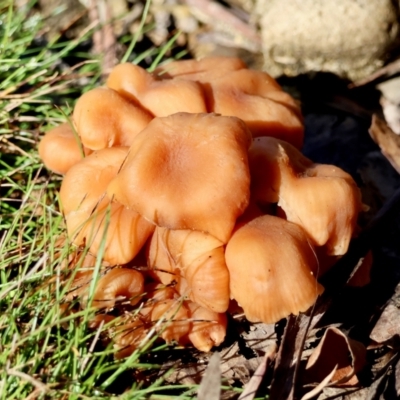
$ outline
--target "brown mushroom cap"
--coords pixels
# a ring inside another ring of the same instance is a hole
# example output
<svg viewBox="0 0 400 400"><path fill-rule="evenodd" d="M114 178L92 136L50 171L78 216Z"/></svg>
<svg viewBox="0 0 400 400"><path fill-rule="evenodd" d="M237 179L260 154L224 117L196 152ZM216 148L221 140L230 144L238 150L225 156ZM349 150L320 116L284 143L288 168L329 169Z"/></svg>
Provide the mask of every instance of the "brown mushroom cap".
<svg viewBox="0 0 400 400"><path fill-rule="evenodd" d="M290 145L286 146L286 142L267 137L254 138L249 150L249 165L251 177L251 196L256 202L267 203L276 203L279 201L280 189L282 182L282 174L281 172L282 164L279 160L281 159L281 151L279 146L285 146L284 150L289 158L293 168L299 171L303 171L313 165L313 162L304 156L294 147Z"/></svg>
<svg viewBox="0 0 400 400"><path fill-rule="evenodd" d="M304 132L303 121L300 109L292 97L283 91L276 81L265 72L243 69L232 71L217 79L210 81L208 86L205 86L207 100L210 105L210 111L226 116L236 116L244 121L252 133L253 137L266 136L275 137L287 141L297 148L302 148Z"/></svg>
<svg viewBox="0 0 400 400"><path fill-rule="evenodd" d="M66 175L62 184L60 192L60 198L67 225L68 234L76 245L87 245L92 253L97 254L104 239L105 242L104 259L113 264L123 264L129 262L137 254L153 231L155 227L133 211L116 202L111 203L106 194L106 190L109 183L116 175L127 154L128 148L117 147L113 148L107 148L92 154L71 168Z"/></svg>
<svg viewBox="0 0 400 400"><path fill-rule="evenodd" d="M193 301L210 310L221 313L227 310L229 303L229 274L225 263L223 243L211 235L196 231L186 230L170 230L166 228L157 227L149 244L148 257L148 265L152 270L156 269L155 274L165 284L176 281L176 288L180 294L188 297Z"/></svg>
<svg viewBox="0 0 400 400"><path fill-rule="evenodd" d="M317 259L304 231L301 227L277 217L265 215L237 227L226 247L225 257L230 276L230 283L231 297L236 299L245 312L247 319L253 322L261 321L267 323L273 323L289 315L305 311L313 304L318 296L323 290L322 286L316 281L315 275L317 271Z"/></svg>
<svg viewBox="0 0 400 400"><path fill-rule="evenodd" d="M98 150L109 147L116 146L129 146L136 135L147 126L153 117L152 115L139 106L134 104L126 99L114 90L106 88L97 88L87 92L80 97L76 104L73 114L73 119L83 144L87 147L93 150Z"/></svg>
<svg viewBox="0 0 400 400"><path fill-rule="evenodd" d="M155 303L151 312L151 321L157 321L162 320L166 321L159 326L160 335L166 342L170 342L174 340L179 342L181 338L185 336L189 332L191 323L190 322L190 315L187 306L183 303L173 299L169 299Z"/></svg>
<svg viewBox="0 0 400 400"><path fill-rule="evenodd" d="M207 111L202 88L198 83L180 79L170 80L157 80L156 76L149 73L140 67L129 63L125 63L117 66L113 69L108 78L107 83L108 87L115 90L126 98L139 104L155 116L160 117L167 116L179 112L202 113Z"/></svg>
<svg viewBox="0 0 400 400"><path fill-rule="evenodd" d="M141 343L146 337L150 328L146 321L142 321L141 319L137 319L133 320L128 320L123 323L115 329L114 346L118 351L114 354L116 359L121 359L127 357L133 353L137 349Z"/></svg>
<svg viewBox="0 0 400 400"><path fill-rule="evenodd" d="M137 304L141 300L141 296L144 291L144 279L142 274L134 269L122 268L114 268L105 275L101 277L96 287L93 299L93 305L100 308L113 308L115 305L117 300L122 301L126 301L133 305Z"/></svg>
<svg viewBox="0 0 400 400"><path fill-rule="evenodd" d="M78 142L79 138L74 133L70 124L66 122L48 131L42 139L38 146L39 155L46 167L54 172L61 174L65 174L70 168L81 160L86 155L90 154L92 151L86 148Z"/></svg>
<svg viewBox="0 0 400 400"><path fill-rule="evenodd" d="M211 114L195 114L180 113L164 118L156 118L135 139L130 149L128 157L121 170L109 186L108 195L134 210L155 224L173 229L192 229L212 234L219 240L226 243L230 236L237 217L242 214L249 201L249 174L247 162L247 150L251 140L250 134L242 121L233 117L222 117Z"/></svg>
<svg viewBox="0 0 400 400"><path fill-rule="evenodd" d="M355 231L358 215L362 207L360 191L351 176L339 168L331 165L314 164L288 143L272 138L262 137L254 140L249 152L249 162L252 178L252 195L256 201L265 202L278 201L278 205L284 210L287 219L303 227L311 239L314 245L325 246L329 255L343 255L347 250L349 242Z"/></svg>
<svg viewBox="0 0 400 400"><path fill-rule="evenodd" d="M201 306L193 302L188 301L186 303L190 311L191 319L192 322L190 330L188 334L188 338L190 341L198 350L206 352L210 351L213 346L218 346L222 343L226 336L227 320L226 314L217 313Z"/></svg>

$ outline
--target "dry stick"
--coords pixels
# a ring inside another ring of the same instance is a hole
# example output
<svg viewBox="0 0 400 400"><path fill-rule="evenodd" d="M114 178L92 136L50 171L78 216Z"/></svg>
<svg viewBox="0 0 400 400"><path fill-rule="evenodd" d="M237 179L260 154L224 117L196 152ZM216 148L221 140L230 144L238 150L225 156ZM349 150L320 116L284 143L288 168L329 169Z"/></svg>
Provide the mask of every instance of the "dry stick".
<svg viewBox="0 0 400 400"><path fill-rule="evenodd" d="M400 59L398 59L383 67L367 77L363 79L361 79L349 85L349 88L353 88L357 87L362 86L375 81L386 76L391 76L400 72Z"/></svg>
<svg viewBox="0 0 400 400"><path fill-rule="evenodd" d="M278 354L270 393L273 400L293 400L296 382L296 378L299 366L305 338L311 322L316 323L312 319L312 315L319 315L316 319L318 322L339 292L346 283L358 262L360 258L364 256L372 246L384 242L390 233L389 227L396 221L396 217L400 214L400 189L398 189L392 197L385 204L360 235L351 242L348 252L325 274L321 281L325 288L325 292L318 300L310 316L303 314L288 317L286 326Z"/></svg>

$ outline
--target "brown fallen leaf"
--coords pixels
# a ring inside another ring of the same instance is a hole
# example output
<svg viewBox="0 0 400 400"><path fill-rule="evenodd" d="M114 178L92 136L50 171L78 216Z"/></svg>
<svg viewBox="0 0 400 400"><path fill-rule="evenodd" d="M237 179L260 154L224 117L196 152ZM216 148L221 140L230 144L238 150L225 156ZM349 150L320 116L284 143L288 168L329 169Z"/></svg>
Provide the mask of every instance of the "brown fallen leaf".
<svg viewBox="0 0 400 400"><path fill-rule="evenodd" d="M341 386L356 386L359 382L356 373L360 371L364 366L366 362L366 350L363 344L349 338L342 332L338 329L334 327L330 327L326 331L319 344L311 355L303 372L303 383L320 383L336 368L335 372L330 380L330 385Z"/></svg>
<svg viewBox="0 0 400 400"><path fill-rule="evenodd" d="M400 332L400 311L399 307L400 301L400 284L396 286L395 292L389 301L385 306L383 311L375 325L370 335L370 339L371 339L378 343L384 343L390 341L394 338L397 343L399 342Z"/></svg>
<svg viewBox="0 0 400 400"><path fill-rule="evenodd" d="M400 136L396 135L387 124L386 122L375 114L373 114L371 126L369 132L373 140L377 143L381 150L383 154L388 160L398 173L400 173Z"/></svg>

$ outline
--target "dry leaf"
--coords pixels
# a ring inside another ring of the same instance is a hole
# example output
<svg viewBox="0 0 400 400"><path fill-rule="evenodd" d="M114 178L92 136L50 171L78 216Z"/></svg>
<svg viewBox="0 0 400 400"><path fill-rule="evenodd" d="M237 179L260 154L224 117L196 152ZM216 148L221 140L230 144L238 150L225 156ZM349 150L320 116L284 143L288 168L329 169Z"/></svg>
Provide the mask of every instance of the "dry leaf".
<svg viewBox="0 0 400 400"><path fill-rule="evenodd" d="M383 154L388 160L396 170L400 174L400 136L396 135L390 128L385 121L374 114L372 118L371 128L370 126L369 132L372 138L379 146Z"/></svg>
<svg viewBox="0 0 400 400"><path fill-rule="evenodd" d="M350 339L343 333L339 329L330 327L326 331L320 342L308 360L303 376L303 383L318 383L323 381L337 365L337 369L331 380L331 385L344 386L354 386L358 384L358 380L355 374L361 370L366 362L366 350L363 344L354 340Z"/></svg>
<svg viewBox="0 0 400 400"><path fill-rule="evenodd" d="M270 348L276 343L276 338L274 330L274 324L267 324L260 323L253 324L248 332L241 332L239 337L230 346L221 348L219 352L221 359L221 373L226 383L231 385L240 383L243 385L247 383L255 372L259 364L259 359L258 354L268 353ZM163 376L167 371L173 369L173 372L168 374L165 381L176 384L186 384L190 385L199 384L209 362L211 354L203 354L195 356L191 361L181 360L177 361L173 360L165 363L159 372L159 377ZM242 324L240 321L236 321L236 326L230 328L231 330L240 329Z"/></svg>
<svg viewBox="0 0 400 400"><path fill-rule="evenodd" d="M370 335L371 339L378 343L382 343L386 342L390 340L394 337L400 337L400 307L399 309L400 301L400 283L396 288L395 292L384 309Z"/></svg>

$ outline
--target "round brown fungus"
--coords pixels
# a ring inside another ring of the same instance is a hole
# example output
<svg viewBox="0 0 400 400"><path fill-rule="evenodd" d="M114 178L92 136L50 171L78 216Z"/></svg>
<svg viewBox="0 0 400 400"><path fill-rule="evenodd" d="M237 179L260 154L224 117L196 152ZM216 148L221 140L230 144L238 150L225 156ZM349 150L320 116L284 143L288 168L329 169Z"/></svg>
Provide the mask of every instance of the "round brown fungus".
<svg viewBox="0 0 400 400"><path fill-rule="evenodd" d="M74 133L71 123L65 122L47 132L40 142L38 147L39 155L47 168L59 174L66 174L70 168L92 152L93 151L83 146L77 133Z"/></svg>
<svg viewBox="0 0 400 400"><path fill-rule="evenodd" d="M234 117L223 117L212 114L198 114L178 113L168 117L155 119L134 140L121 170L108 187L108 196L135 211L154 224L172 229L191 229L211 234L224 243L228 240L238 216L242 214L248 203L250 179L247 158L247 153L251 140L250 133L242 121Z"/></svg>
<svg viewBox="0 0 400 400"><path fill-rule="evenodd" d="M156 227L142 218L139 214L116 202L107 197L106 190L109 183L116 175L127 155L128 149L121 147L114 147L101 150L90 155L74 166L67 173L61 186L60 197L62 208L66 220L68 235L77 246L87 245L90 252L97 255L104 241L105 241L103 258L112 264L125 264L134 258Z"/></svg>
<svg viewBox="0 0 400 400"><path fill-rule="evenodd" d="M230 287L231 297L236 300L243 309L248 320L254 322L274 323L291 314L298 314L305 311L313 305L319 295L323 292L323 288L316 280L318 261L305 233L301 227L278 217L266 215L254 219L247 223L237 226L231 238L226 247L226 262L230 276Z"/></svg>

